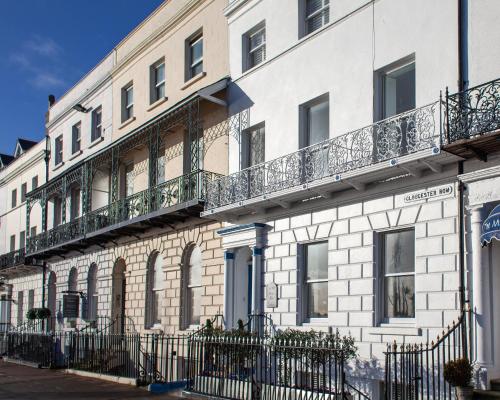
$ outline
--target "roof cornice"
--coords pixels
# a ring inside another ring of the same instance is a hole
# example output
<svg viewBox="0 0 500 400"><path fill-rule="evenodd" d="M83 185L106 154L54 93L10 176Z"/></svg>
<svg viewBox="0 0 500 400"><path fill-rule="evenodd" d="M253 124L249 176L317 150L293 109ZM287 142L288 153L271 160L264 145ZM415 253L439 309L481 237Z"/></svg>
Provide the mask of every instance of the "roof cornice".
<svg viewBox="0 0 500 400"><path fill-rule="evenodd" d="M44 160L45 154L45 148L37 152L29 157L29 159L17 166L13 165L17 160L21 160L28 155L28 152L23 154L24 155L10 163L2 172L6 174L0 178L0 185L3 185L8 182L16 178L27 170L32 167L37 163L42 160ZM8 170L12 168L9 172Z"/></svg>
<svg viewBox="0 0 500 400"><path fill-rule="evenodd" d="M120 62L115 64L111 72L112 77L121 71L133 59L152 43L158 39L178 23L184 19L184 17L190 13L203 2L211 2L214 0L204 0L200 2L200 0L189 0L185 6L169 20L163 25L152 33L127 54ZM119 46L120 48L121 43L115 48L115 52ZM137 29L134 33L139 31Z"/></svg>

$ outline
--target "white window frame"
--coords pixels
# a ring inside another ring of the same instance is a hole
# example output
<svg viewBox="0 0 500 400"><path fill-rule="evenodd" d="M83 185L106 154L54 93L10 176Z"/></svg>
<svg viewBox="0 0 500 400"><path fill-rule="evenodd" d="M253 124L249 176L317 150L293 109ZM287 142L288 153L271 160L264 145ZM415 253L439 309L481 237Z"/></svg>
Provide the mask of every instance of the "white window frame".
<svg viewBox="0 0 500 400"><path fill-rule="evenodd" d="M244 35L245 47L245 55L244 72L262 63L266 60L266 26L264 21L253 28L248 32ZM254 64L252 61L252 55L263 48L263 54L262 61ZM263 33L263 41L258 45L252 48L251 44L253 36Z"/></svg>
<svg viewBox="0 0 500 400"><path fill-rule="evenodd" d="M125 122L129 120L134 117L134 87L133 83L131 83L122 88L122 122ZM130 93L132 93L131 95L130 97Z"/></svg>
<svg viewBox="0 0 500 400"><path fill-rule="evenodd" d="M204 49L203 36L203 32L199 31L188 39L187 48L188 73L187 80L191 79L202 73L203 73ZM201 57L197 58L198 59L193 59L193 52L192 50L196 44L201 41L202 43L202 50ZM202 71L198 73L194 74L194 69L201 64L202 66Z"/></svg>
<svg viewBox="0 0 500 400"><path fill-rule="evenodd" d="M197 324L193 324L192 319L193 319L191 299L191 292L193 289L202 288L203 266L203 252L199 246L195 245L191 245L188 250L186 254L184 262L183 281L183 289L184 307L183 323L184 329L195 329L200 326L201 322L201 309L199 310L200 314L200 322ZM193 284L190 280L191 257L197 248L200 252L200 280L199 284ZM201 297L199 302L201 303ZM200 295L202 297L201 292Z"/></svg>
<svg viewBox="0 0 500 400"><path fill-rule="evenodd" d="M72 126L72 154L74 154L80 151L81 151L81 122L78 122Z"/></svg>
<svg viewBox="0 0 500 400"><path fill-rule="evenodd" d="M328 273L329 266L328 263L328 241L322 240L321 241L317 241L302 243L298 244L299 249L300 281L301 282L299 294L300 298L300 304L301 320L302 324L323 325L328 322L328 317L314 317L310 318L308 315L308 285L315 283L329 282ZM327 250L327 263L326 267L327 273L326 278L309 280L307 278L307 247L311 245L320 244L326 244ZM327 303L329 295L327 291ZM327 312L329 312L328 308Z"/></svg>
<svg viewBox="0 0 500 400"><path fill-rule="evenodd" d="M309 0L304 0L304 32L306 36L320 29L326 25L330 20L330 0L321 0L322 4L321 8L315 11L310 14L307 14L307 4ZM324 12L326 10L328 10L328 22L325 21L323 16L321 26L314 30L309 31L308 24L309 20Z"/></svg>
<svg viewBox="0 0 500 400"><path fill-rule="evenodd" d="M92 125L91 138L91 142L98 140L102 137L102 106L99 106L92 111ZM99 124L97 121L97 117L99 114L99 120Z"/></svg>
<svg viewBox="0 0 500 400"><path fill-rule="evenodd" d="M54 160L55 166L61 165L63 162L63 143L64 145L63 139L63 135L59 135L59 136L55 138L55 158Z"/></svg>
<svg viewBox="0 0 500 400"><path fill-rule="evenodd" d="M150 103L152 104L164 98L166 93L165 88L166 77L165 62L163 58L151 66L151 76L152 80L151 85L151 99ZM158 72L161 67L163 67L163 78L160 80L158 80ZM163 95L160 93L163 86Z"/></svg>
<svg viewBox="0 0 500 400"><path fill-rule="evenodd" d="M378 271L379 281L377 286L378 290L378 298L377 305L379 310L377 313L381 325L387 324L402 325L414 325L416 322L416 301L417 297L416 276L416 265L415 250L416 246L415 229L412 225L395 229L390 229L378 231L376 235L375 247L379 253L377 258L379 263ZM390 318L385 316L385 303L386 299L385 286L385 278L394 276L413 276L414 280L414 317L402 318L394 317ZM406 272L385 274L385 239L387 234L392 234L407 231L413 231L414 235L413 247L414 249L413 272Z"/></svg>
<svg viewBox="0 0 500 400"><path fill-rule="evenodd" d="M148 263L148 268L146 276L147 281L146 286L147 293L146 294L146 304L145 327L147 329L162 329L161 320L162 316L161 313L162 307L161 303L163 298L162 295L165 289L165 279L163 271L163 258L160 252L154 251L150 256ZM157 295L158 297L158 304L154 307ZM157 276L163 278L158 282Z"/></svg>

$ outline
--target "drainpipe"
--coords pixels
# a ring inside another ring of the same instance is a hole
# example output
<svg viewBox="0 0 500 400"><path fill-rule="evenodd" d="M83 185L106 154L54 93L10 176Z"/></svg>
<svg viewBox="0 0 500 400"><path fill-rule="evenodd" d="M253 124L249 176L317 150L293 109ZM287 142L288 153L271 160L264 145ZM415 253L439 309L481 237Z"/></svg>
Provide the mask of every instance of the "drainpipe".
<svg viewBox="0 0 500 400"><path fill-rule="evenodd" d="M458 91L461 92L467 89L468 85L468 0L457 0L458 10ZM459 193L459 255L460 285L459 289L460 301L460 307L462 314L465 310L465 306L469 301L466 295L466 289L465 285L466 277L465 252L465 194L466 188L463 182L459 181L458 189ZM469 355L466 324L462 324L462 346L464 350L464 354ZM464 161L458 161L458 175L462 175L464 171ZM464 318L469 317L464 315Z"/></svg>

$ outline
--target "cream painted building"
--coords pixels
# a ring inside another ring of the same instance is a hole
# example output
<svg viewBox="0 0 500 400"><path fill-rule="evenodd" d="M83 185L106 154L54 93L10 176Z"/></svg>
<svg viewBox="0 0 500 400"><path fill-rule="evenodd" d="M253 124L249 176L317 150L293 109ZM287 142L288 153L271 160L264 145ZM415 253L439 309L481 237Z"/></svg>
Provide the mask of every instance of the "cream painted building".
<svg viewBox="0 0 500 400"><path fill-rule="evenodd" d="M191 330L223 311L223 256L220 239L214 233L222 224L201 218L207 182L228 171L227 147L229 133L240 130L241 120L227 117L225 97L228 75L227 28L223 11L228 2L220 0L165 2L125 38L91 71L61 98L51 102L48 113L47 128L50 144L49 181L29 194L31 224L36 209L47 210L42 214L48 229L27 241L27 255L46 265L46 304L53 313L49 328L60 329L90 327L127 332ZM12 279L13 297L42 280L37 276ZM71 296L78 298L78 310L65 313L65 302Z"/></svg>
<svg viewBox="0 0 500 400"><path fill-rule="evenodd" d="M35 281L35 286L41 287L41 277L38 267L31 266L25 258L25 245L27 237L34 236L43 229L42 225L41 210L33 210L32 225L27 230L26 219L26 211L27 205L26 194L45 182L46 171L45 164L46 145L44 140L38 143L22 139L18 139L13 156L0 154L1 163L0 174L0 191L2 200L0 206L0 279L3 283L0 287L0 332L10 324L17 325L23 321L25 311L30 307L41 305L41 292L32 287L25 291L16 290L13 294L12 283L16 276L28 275L30 281Z"/></svg>

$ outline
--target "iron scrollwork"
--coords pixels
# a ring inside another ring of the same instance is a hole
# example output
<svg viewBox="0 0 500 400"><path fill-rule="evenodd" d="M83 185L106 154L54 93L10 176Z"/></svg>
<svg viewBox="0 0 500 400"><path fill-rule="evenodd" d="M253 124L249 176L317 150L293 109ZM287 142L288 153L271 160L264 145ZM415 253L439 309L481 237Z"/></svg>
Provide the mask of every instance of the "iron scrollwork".
<svg viewBox="0 0 500 400"><path fill-rule="evenodd" d="M209 183L205 208L209 210L299 186L395 158L438 146L439 142L439 132L437 120L437 102L409 111L337 137L304 148L298 151L242 170Z"/></svg>
<svg viewBox="0 0 500 400"><path fill-rule="evenodd" d="M500 78L455 94L447 95L446 102L446 108L447 134L444 139L449 143L462 139L467 139L493 131L500 129Z"/></svg>

